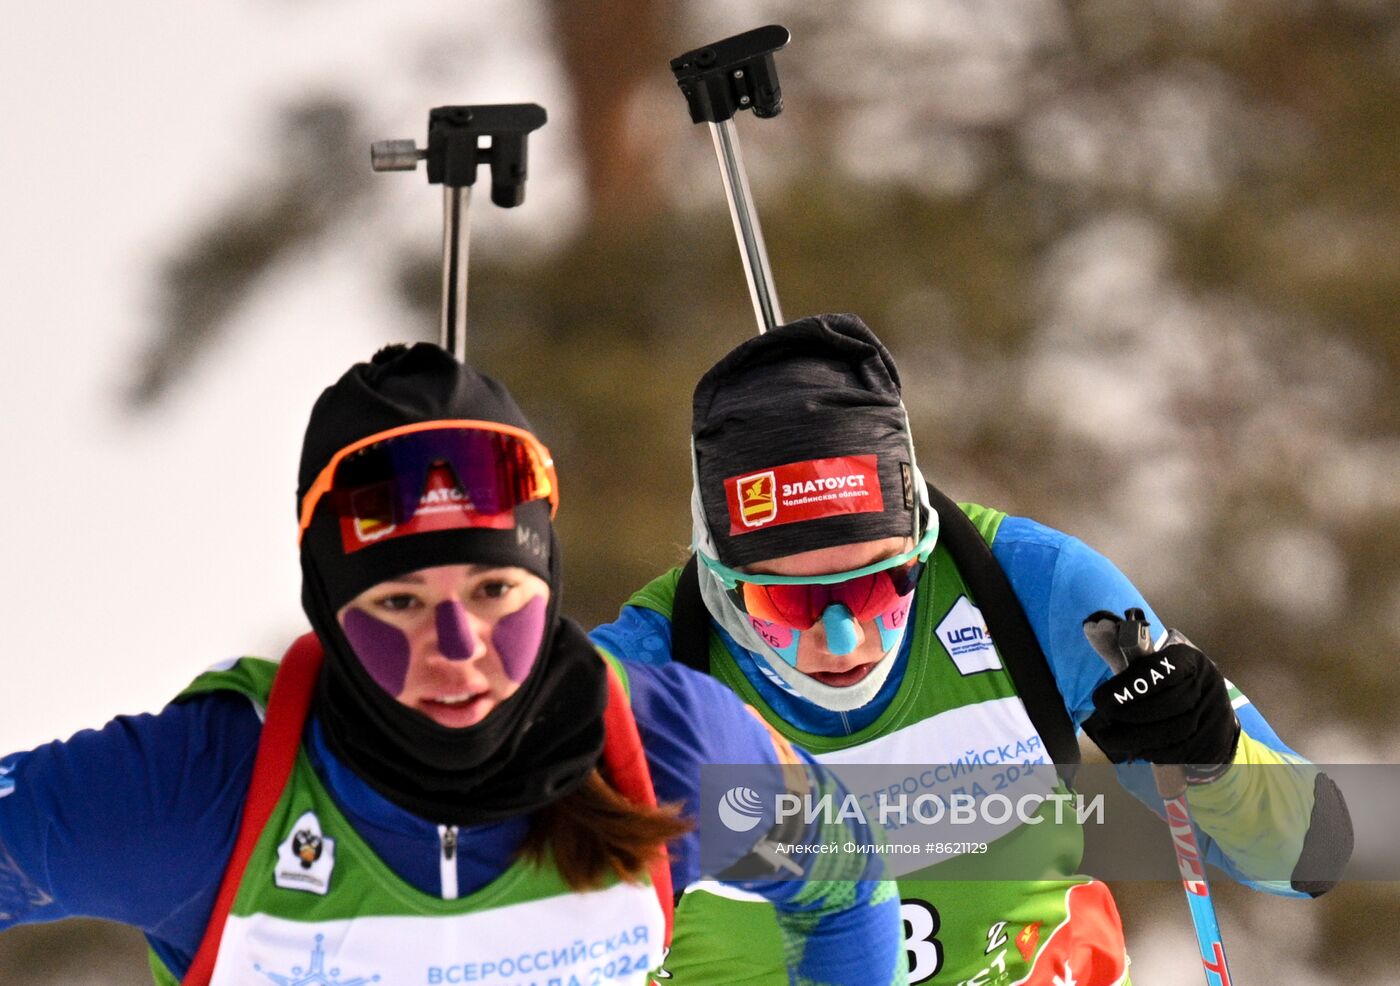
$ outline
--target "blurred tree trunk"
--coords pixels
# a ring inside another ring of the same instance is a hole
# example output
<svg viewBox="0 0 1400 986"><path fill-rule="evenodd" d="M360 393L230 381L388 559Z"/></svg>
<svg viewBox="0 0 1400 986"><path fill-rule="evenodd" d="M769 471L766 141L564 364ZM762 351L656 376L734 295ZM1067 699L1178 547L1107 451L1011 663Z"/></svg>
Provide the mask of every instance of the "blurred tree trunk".
<svg viewBox="0 0 1400 986"><path fill-rule="evenodd" d="M666 66L659 57L637 58L638 52L672 52L677 10L674 0L550 0L548 7L554 28L554 43L575 101L575 138L581 154L590 224L621 225L655 216L662 204L659 169L663 132L674 132L685 123L678 97L675 116L660 120L646 111L647 100L670 82Z"/></svg>

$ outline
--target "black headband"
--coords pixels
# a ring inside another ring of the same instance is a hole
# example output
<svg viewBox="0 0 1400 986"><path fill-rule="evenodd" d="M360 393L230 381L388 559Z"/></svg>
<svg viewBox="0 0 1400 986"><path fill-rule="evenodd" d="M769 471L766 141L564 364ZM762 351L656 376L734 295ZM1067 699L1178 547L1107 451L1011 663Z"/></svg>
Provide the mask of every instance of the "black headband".
<svg viewBox="0 0 1400 986"><path fill-rule="evenodd" d="M915 492L908 422L901 401L899 375L889 352L855 315L829 314L802 319L753 338L738 346L701 378L694 395L692 431L697 479L706 523L722 563L734 567L810 550L895 536L915 536Z"/></svg>

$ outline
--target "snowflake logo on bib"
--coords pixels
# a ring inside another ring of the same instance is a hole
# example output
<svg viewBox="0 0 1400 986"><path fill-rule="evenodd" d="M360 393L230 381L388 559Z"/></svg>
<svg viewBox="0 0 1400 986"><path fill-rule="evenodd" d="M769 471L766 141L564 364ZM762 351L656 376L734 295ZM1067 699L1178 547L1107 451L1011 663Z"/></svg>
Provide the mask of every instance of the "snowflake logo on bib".
<svg viewBox="0 0 1400 986"><path fill-rule="evenodd" d="M277 986L363 986L380 981L380 974L375 974L369 977L355 977L343 980L339 979L342 970L335 968L325 970L324 935L317 934L307 969L295 966L289 974L282 974L265 971L259 964L254 964L254 970L260 973Z"/></svg>

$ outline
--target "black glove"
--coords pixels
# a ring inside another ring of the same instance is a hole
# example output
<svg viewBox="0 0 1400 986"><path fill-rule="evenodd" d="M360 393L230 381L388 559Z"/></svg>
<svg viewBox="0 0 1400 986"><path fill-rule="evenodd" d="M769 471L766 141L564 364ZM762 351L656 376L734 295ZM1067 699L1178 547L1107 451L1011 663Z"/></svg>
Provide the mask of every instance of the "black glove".
<svg viewBox="0 0 1400 986"><path fill-rule="evenodd" d="M1233 761L1240 729L1229 698L1225 680L1216 665L1177 631L1171 631L1162 650L1139 658L1095 690L1092 697L1096 711L1083 723L1086 733L1112 761L1145 760L1155 763L1198 765L1198 770L1188 771L1188 779L1199 782L1216 776ZM1106 615L1095 614L1087 623Z"/></svg>

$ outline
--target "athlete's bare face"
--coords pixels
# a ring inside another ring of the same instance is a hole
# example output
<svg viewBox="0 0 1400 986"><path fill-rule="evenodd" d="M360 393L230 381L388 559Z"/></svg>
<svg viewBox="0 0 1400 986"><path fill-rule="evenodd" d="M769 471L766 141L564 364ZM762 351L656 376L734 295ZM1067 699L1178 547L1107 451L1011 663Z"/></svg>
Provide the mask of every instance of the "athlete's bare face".
<svg viewBox="0 0 1400 986"><path fill-rule="evenodd" d="M337 617L356 655L374 680L400 702L446 727L462 728L476 724L519 688L537 655L544 631L549 588L543 580L521 568L468 565L450 565L423 569L378 584L359 595L339 611Z"/></svg>
<svg viewBox="0 0 1400 986"><path fill-rule="evenodd" d="M801 632L798 641L797 670L830 687L849 687L864 679L884 657L880 634L873 618L865 621L854 621L857 646L848 653L837 655L830 650L823 622L819 620L810 628ZM911 538L890 537L883 539L798 553L746 566L749 573L789 576L813 576L853 570L910 551L914 545Z"/></svg>

